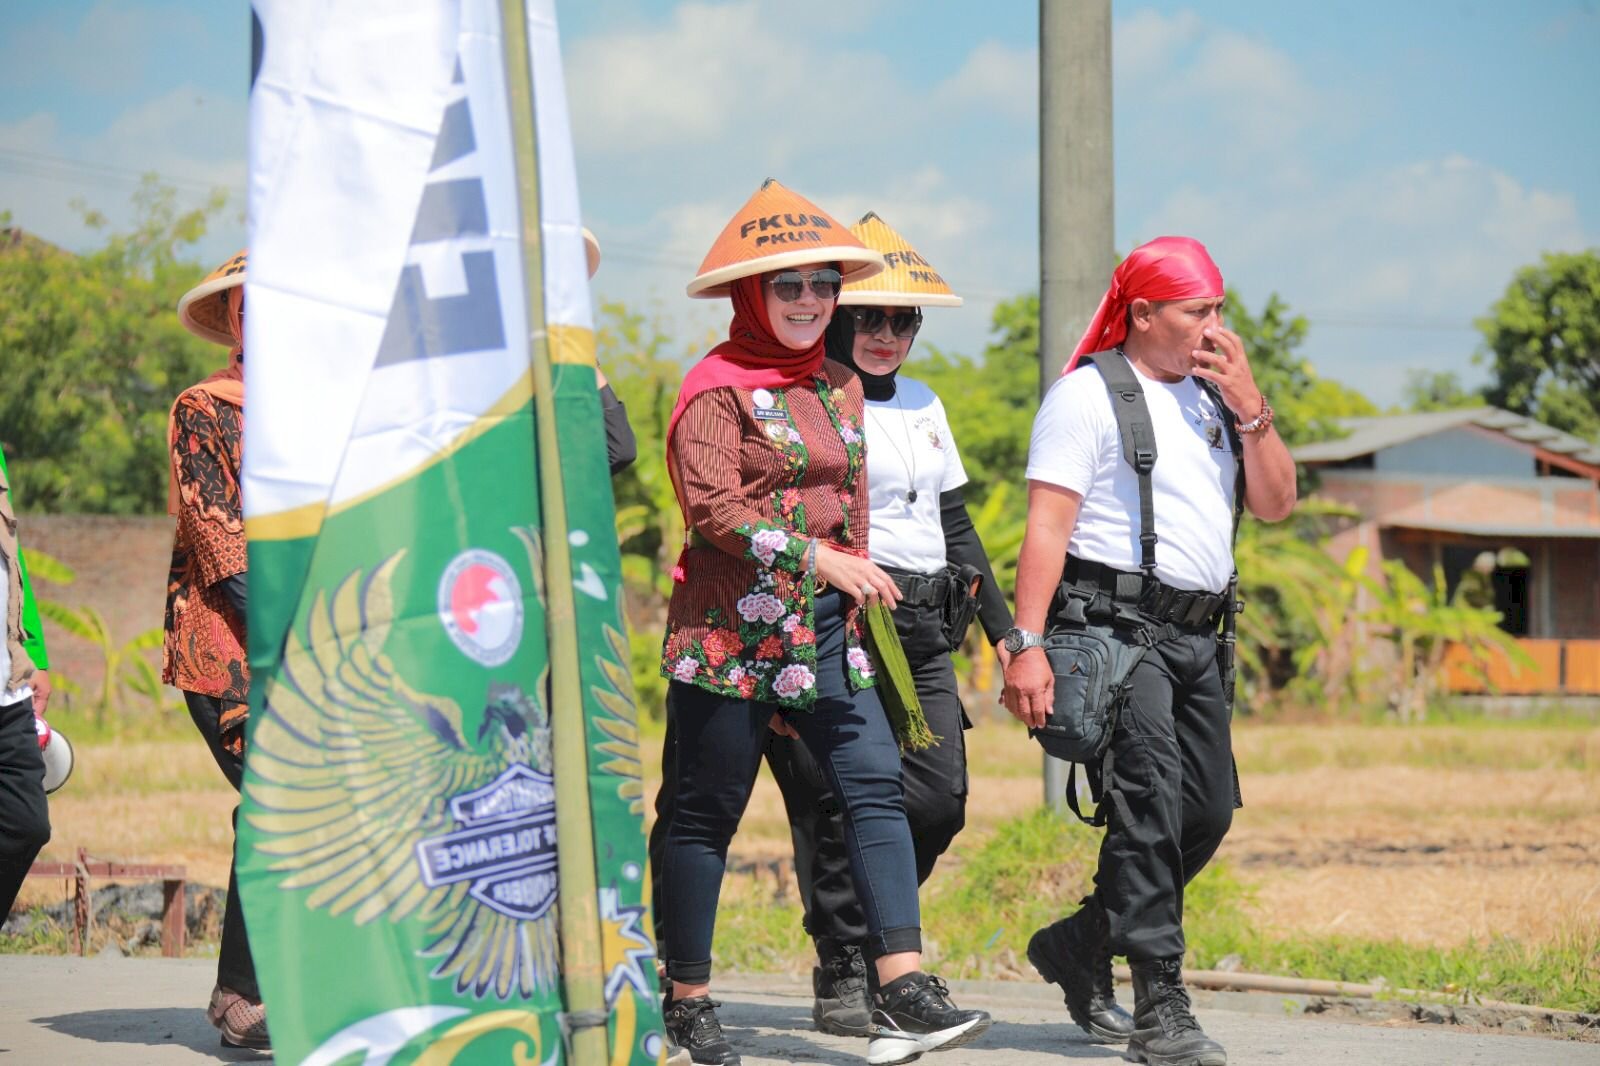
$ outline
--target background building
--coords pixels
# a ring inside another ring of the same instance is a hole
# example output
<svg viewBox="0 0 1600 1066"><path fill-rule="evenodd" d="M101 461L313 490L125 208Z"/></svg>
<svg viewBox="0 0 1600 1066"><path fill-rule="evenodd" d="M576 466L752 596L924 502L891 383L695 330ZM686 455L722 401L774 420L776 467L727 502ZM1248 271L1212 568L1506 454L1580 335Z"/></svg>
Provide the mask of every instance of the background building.
<svg viewBox="0 0 1600 1066"><path fill-rule="evenodd" d="M1332 538L1329 549L1339 558L1364 545L1373 577L1383 559L1399 559L1426 580L1440 567L1451 592L1474 566L1489 571L1494 604L1503 616L1502 627L1517 638L1538 665L1531 671L1499 666L1489 672L1499 691L1510 693L1600 694L1600 446L1505 410L1485 407L1346 420L1348 437L1297 447L1294 458L1317 479L1319 493L1358 512ZM1451 687L1458 691L1476 691L1482 684L1466 671L1451 671Z"/></svg>

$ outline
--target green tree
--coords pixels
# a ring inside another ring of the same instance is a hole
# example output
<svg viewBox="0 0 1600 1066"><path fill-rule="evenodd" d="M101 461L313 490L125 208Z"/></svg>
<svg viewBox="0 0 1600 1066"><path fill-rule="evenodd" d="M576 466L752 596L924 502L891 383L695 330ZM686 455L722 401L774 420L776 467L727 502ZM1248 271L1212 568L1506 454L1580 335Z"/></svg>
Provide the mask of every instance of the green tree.
<svg viewBox="0 0 1600 1066"><path fill-rule="evenodd" d="M1271 294L1259 314L1252 314L1237 293L1230 289L1226 294L1225 313L1226 325L1242 338L1258 389L1272 401L1276 414L1275 425L1285 442L1291 446L1343 435L1338 423L1343 418L1376 415L1378 410L1362 394L1335 381L1320 377L1313 366L1297 353L1310 327L1305 317L1294 314L1277 294Z"/></svg>
<svg viewBox="0 0 1600 1066"><path fill-rule="evenodd" d="M1462 385L1457 374L1452 371L1433 372L1417 369L1408 371L1402 393L1404 409L1414 412L1431 412L1483 406L1485 401L1481 393L1469 391Z"/></svg>
<svg viewBox="0 0 1600 1066"><path fill-rule="evenodd" d="M0 428L6 453L13 458L17 493L33 509L55 512L142 513L164 510L167 487L166 433L168 412L177 393L221 364L220 348L187 334L174 314L178 298L204 274L202 266L181 257L202 235L227 198L220 191L198 209L180 210L174 190L148 178L133 196L137 220L131 232L109 235L103 248L78 256L9 228L9 214L0 214L0 365ZM104 228L104 216L78 205L89 225Z"/></svg>
<svg viewBox="0 0 1600 1066"><path fill-rule="evenodd" d="M1487 401L1592 440L1600 441L1600 249L1576 253L1546 253L1540 263L1519 269L1500 299L1475 323L1485 339L1478 358L1489 362L1493 379L1486 391Z"/></svg>

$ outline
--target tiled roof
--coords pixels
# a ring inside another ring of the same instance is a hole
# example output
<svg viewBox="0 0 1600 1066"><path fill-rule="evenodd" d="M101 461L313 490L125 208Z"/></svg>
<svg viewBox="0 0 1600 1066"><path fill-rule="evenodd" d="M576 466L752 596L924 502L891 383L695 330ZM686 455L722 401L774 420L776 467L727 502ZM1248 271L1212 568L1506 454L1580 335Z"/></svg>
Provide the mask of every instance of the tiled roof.
<svg viewBox="0 0 1600 1066"><path fill-rule="evenodd" d="M1345 419L1339 424L1350 432L1342 439L1310 443L1293 449L1294 458L1301 463L1339 462L1374 453L1393 446L1462 426L1471 425L1500 432L1517 441L1585 463L1600 467L1600 447L1589 441L1503 409L1488 406L1445 411Z"/></svg>

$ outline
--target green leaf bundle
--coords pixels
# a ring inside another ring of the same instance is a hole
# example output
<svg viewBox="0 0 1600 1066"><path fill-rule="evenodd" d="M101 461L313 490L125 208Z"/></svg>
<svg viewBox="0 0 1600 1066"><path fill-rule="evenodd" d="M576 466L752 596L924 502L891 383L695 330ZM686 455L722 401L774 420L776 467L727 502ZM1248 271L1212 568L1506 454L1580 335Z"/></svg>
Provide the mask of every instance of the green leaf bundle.
<svg viewBox="0 0 1600 1066"><path fill-rule="evenodd" d="M868 644L879 675L879 693L902 750L922 750L932 746L940 739L931 733L920 704L911 670L901 645L890 609L880 601L864 606Z"/></svg>

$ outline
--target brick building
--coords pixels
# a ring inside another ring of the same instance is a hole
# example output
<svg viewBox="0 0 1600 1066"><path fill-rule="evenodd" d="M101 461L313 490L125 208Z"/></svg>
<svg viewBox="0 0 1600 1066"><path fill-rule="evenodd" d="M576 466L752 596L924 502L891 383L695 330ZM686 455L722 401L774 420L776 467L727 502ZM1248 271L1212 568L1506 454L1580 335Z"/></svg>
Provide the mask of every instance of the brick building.
<svg viewBox="0 0 1600 1066"><path fill-rule="evenodd" d="M119 646L143 632L163 626L166 584L171 558L174 520L166 516L50 515L22 513L18 523L24 551L41 551L58 559L76 572L75 582L62 586L36 580L35 595L71 607L93 607L103 618L111 635ZM52 667L91 695L102 683L105 656L94 644L67 633L47 618L43 624ZM160 665L160 651L145 653L152 665ZM177 693L169 690L169 700L176 703Z"/></svg>
<svg viewBox="0 0 1600 1066"><path fill-rule="evenodd" d="M1500 408L1480 408L1346 420L1349 436L1295 448L1296 461L1317 476L1319 495L1352 507L1360 516L1335 533L1329 548L1340 559L1358 546L1366 547L1374 576L1382 559L1398 559L1427 580L1439 565L1452 591L1469 568L1486 563L1485 552L1497 555L1491 578L1503 628L1516 637L1539 666L1532 671L1498 667L1490 672L1502 693L1600 695L1600 446ZM1462 692L1479 686L1465 671L1452 671L1451 686Z"/></svg>

